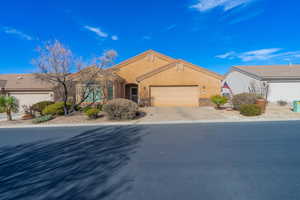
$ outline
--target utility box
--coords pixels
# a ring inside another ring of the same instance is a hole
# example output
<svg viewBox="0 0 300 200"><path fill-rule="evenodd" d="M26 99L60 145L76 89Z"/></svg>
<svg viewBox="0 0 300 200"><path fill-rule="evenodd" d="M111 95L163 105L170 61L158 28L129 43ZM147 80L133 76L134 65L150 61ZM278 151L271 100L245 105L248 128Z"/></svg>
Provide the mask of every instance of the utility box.
<svg viewBox="0 0 300 200"><path fill-rule="evenodd" d="M296 112L300 112L300 101L294 101L293 104L293 111Z"/></svg>

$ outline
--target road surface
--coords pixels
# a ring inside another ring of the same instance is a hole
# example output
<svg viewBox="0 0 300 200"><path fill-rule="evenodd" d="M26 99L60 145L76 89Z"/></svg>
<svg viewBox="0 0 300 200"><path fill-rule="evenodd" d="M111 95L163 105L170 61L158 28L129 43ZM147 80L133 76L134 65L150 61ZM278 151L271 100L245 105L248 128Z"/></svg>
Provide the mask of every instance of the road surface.
<svg viewBox="0 0 300 200"><path fill-rule="evenodd" d="M99 127L47 128L0 129L0 200L42 200L49 199L72 200L77 199L96 200L100 199L141 200L200 200L295 200L300 199L300 122L265 122L261 123L226 123L206 124L150 125Z"/></svg>

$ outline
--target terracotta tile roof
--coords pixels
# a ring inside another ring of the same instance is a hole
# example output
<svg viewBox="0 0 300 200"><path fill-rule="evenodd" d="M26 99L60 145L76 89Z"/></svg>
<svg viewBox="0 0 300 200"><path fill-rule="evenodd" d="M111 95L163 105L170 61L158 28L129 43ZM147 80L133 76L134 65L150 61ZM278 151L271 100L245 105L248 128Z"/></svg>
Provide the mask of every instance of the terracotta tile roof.
<svg viewBox="0 0 300 200"><path fill-rule="evenodd" d="M175 62L168 64L156 69L142 75L136 78L138 82L150 77L161 72L171 68L175 66L175 65L180 63L195 70L209 75L221 80L223 80L224 77L218 74L201 67L188 62L183 60L176 60Z"/></svg>
<svg viewBox="0 0 300 200"><path fill-rule="evenodd" d="M160 53L153 50L148 50L144 52L128 59L116 65L115 65L108 69L109 70L117 70L131 63L148 55L148 54L152 54L161 58L169 62L173 62L177 59L174 59L170 57Z"/></svg>
<svg viewBox="0 0 300 200"><path fill-rule="evenodd" d="M0 74L0 87L5 89L6 90L51 90L52 87L51 84L44 82L36 78L34 74Z"/></svg>
<svg viewBox="0 0 300 200"><path fill-rule="evenodd" d="M111 72L110 68L106 69L101 69L95 66L96 65L91 65L93 66L87 67L85 68L80 71L69 75L69 77L75 80L79 78L80 78L80 73L91 72L93 71L95 74L96 76L96 73L98 77L96 78L100 78L106 75L106 77L112 80L123 81L124 81L124 79L112 71ZM93 74L89 74L90 77Z"/></svg>
<svg viewBox="0 0 300 200"><path fill-rule="evenodd" d="M258 66L237 66L233 67L233 70L238 70L255 76L264 79L269 79L267 78L273 79L271 78L284 79L288 79L299 78L300 80L300 65L262 65Z"/></svg>
<svg viewBox="0 0 300 200"><path fill-rule="evenodd" d="M195 70L205 73L216 78L220 80L223 80L224 78L225 77L219 74L209 70L205 68L191 63L181 59L179 61L184 64L194 69Z"/></svg>

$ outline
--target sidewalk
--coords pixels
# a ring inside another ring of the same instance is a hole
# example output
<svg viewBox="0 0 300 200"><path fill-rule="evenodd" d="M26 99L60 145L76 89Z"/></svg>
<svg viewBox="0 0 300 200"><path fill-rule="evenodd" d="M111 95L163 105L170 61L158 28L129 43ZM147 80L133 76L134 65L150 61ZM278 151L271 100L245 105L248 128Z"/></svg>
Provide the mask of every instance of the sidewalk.
<svg viewBox="0 0 300 200"><path fill-rule="evenodd" d="M50 121L40 124L32 124L32 120L17 120L9 122L4 121L0 121L0 128L12 128L35 127L65 127L88 126L97 126L134 125L167 124L180 124L203 123L226 123L249 122L258 122L265 121L263 122L278 121L300 121L300 113L295 113L290 110L289 107L282 107L275 105L269 105L266 112L262 116L250 117L241 116L238 111L217 110L211 107L200 107L196 108L180 107L170 107L166 108L150 107L141 109L146 115L138 119L130 121L121 121L123 122L109 120L105 115L95 120L88 120L86 116L83 114L78 113L68 117L60 116Z"/></svg>
<svg viewBox="0 0 300 200"><path fill-rule="evenodd" d="M229 120L231 119L223 120L194 120L186 121L182 120L178 121L173 121L151 122L141 122L137 121L125 122L114 122L100 123L96 123L68 124L42 124L14 125L0 126L0 129L15 128L41 128L62 127L89 127L110 126L119 126L140 125L162 125L183 124L204 124L211 123L209 124L220 123L242 123L269 122L278 122L295 121L299 121L300 123L300 119L279 119L281 118L275 119L261 119L247 118L249 119L235 120Z"/></svg>

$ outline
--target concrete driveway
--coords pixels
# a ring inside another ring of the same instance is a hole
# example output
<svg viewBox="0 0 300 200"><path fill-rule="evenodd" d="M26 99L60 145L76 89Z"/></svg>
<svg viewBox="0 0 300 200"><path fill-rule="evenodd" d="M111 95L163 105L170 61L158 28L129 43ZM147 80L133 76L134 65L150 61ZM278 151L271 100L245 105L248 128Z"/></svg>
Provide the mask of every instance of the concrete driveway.
<svg viewBox="0 0 300 200"><path fill-rule="evenodd" d="M7 118L6 114L2 113L0 113L0 121L6 121L7 119ZM20 119L22 115L23 114L15 113L11 116L13 116L13 119Z"/></svg>
<svg viewBox="0 0 300 200"><path fill-rule="evenodd" d="M296 113L291 111L290 107L286 106L279 106L276 104L269 104L265 113L259 116L251 117L242 116L238 111L229 111L225 109L221 110L217 110L212 107L152 107L142 108L148 114L139 120L141 122L153 122L176 121L211 121L215 120L220 121L226 121L257 120L300 120L300 113Z"/></svg>
<svg viewBox="0 0 300 200"><path fill-rule="evenodd" d="M194 120L219 120L226 119L222 113L216 110L212 107L148 107L143 109L147 114L147 115L139 121L146 122L151 122L170 121L180 121L187 120L187 121Z"/></svg>

